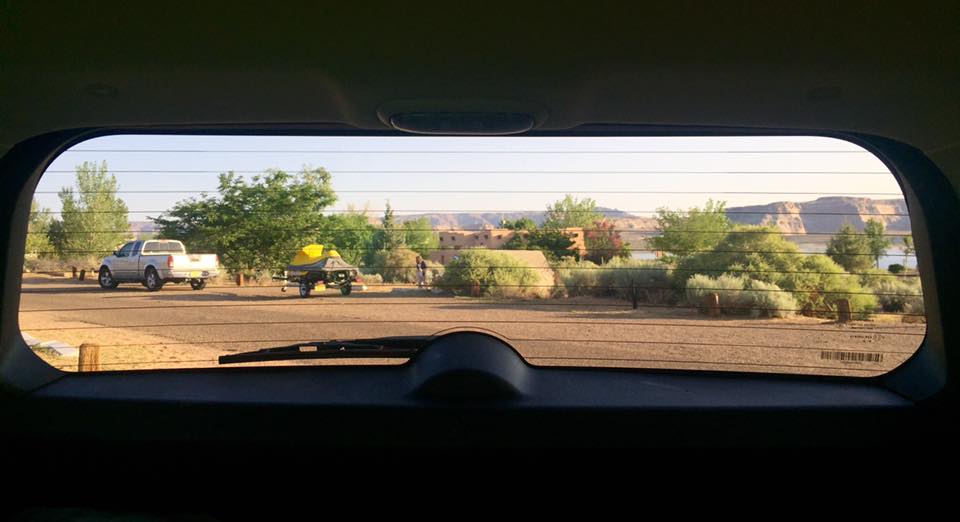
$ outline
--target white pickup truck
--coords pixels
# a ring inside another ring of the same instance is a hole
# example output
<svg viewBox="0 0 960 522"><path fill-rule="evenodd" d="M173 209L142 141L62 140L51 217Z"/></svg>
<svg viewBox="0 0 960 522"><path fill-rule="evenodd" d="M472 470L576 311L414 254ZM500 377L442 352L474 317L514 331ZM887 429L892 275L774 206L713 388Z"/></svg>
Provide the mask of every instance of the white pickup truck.
<svg viewBox="0 0 960 522"><path fill-rule="evenodd" d="M216 254L187 254L184 245L179 241L173 240L157 239L155 240L140 240L127 242L111 255L103 259L98 274L98 282L103 289L114 289L122 282L139 282L151 291L160 290L166 282L180 283L188 281L194 290L200 290L204 288L208 279L219 274L219 260Z"/></svg>

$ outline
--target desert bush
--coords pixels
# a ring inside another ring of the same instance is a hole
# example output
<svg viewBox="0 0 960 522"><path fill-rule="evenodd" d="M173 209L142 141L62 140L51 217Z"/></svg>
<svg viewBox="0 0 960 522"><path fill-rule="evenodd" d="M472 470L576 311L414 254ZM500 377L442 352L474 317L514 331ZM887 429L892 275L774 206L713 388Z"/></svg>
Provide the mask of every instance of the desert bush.
<svg viewBox="0 0 960 522"><path fill-rule="evenodd" d="M361 275L363 283L367 285L374 286L383 284L383 278L381 274L375 273Z"/></svg>
<svg viewBox="0 0 960 522"><path fill-rule="evenodd" d="M862 286L858 277L848 273L837 263L825 255L809 255L804 258L794 273L785 274L778 285L785 290L792 292L800 309L808 310L815 315L826 317L836 317L837 301L847 299L854 316L859 319L867 319L870 313L876 310L878 305L876 297L867 289ZM879 273L864 277L877 277Z"/></svg>
<svg viewBox="0 0 960 522"><path fill-rule="evenodd" d="M887 269L890 273L895 274L899 274L904 272L905 268L905 266L901 264L890 264Z"/></svg>
<svg viewBox="0 0 960 522"><path fill-rule="evenodd" d="M425 260L427 267L426 275L426 279L427 283L431 283L440 281L443 275L445 269L443 265L439 263L429 260Z"/></svg>
<svg viewBox="0 0 960 522"><path fill-rule="evenodd" d="M565 288L568 294L572 296L581 295L598 295L602 293L602 289L599 286L599 274L598 265L589 261L577 261L569 257L565 257L553 265L559 284Z"/></svg>
<svg viewBox="0 0 960 522"><path fill-rule="evenodd" d="M689 277L695 274L701 274L714 277L724 274L739 275L784 286L779 280L786 273L795 269L805 256L795 244L785 239L779 230L771 226L756 226L738 225L716 245L714 250L701 252L681 259L677 266L675 281L677 287L682 288Z"/></svg>
<svg viewBox="0 0 960 522"><path fill-rule="evenodd" d="M875 293L881 309L886 312L924 313L922 290L919 279L915 277L907 278L895 278L889 277L870 286L871 290Z"/></svg>
<svg viewBox="0 0 960 522"><path fill-rule="evenodd" d="M659 303L670 299L671 293L669 289L671 273L668 267L657 261L640 260L617 257L604 264L598 272L598 284L602 293L625 299L631 299L632 285L635 283L639 289L640 299L646 302Z"/></svg>
<svg viewBox="0 0 960 522"><path fill-rule="evenodd" d="M922 297L906 302L904 308L903 312L911 316L915 315L924 316L924 317L918 318L908 317L911 319L915 319L921 321L925 321L925 307Z"/></svg>
<svg viewBox="0 0 960 522"><path fill-rule="evenodd" d="M756 280L748 280L741 295L741 307L747 309L752 317L788 317L794 315L798 308L798 303L792 294L783 290L774 284Z"/></svg>
<svg viewBox="0 0 960 522"><path fill-rule="evenodd" d="M469 295L474 284L479 284L481 294L494 297L538 296L547 294L549 289L540 287L540 278L537 272L525 263L506 254L484 249L464 250L458 258L448 263L439 281L435 285L447 288L455 293Z"/></svg>
<svg viewBox="0 0 960 522"><path fill-rule="evenodd" d="M721 310L725 313L738 313L743 308L741 304L741 294L747 281L743 278L726 274L715 277L698 274L688 278L686 284L686 296L688 303L699 306L703 306L706 296L714 293L718 294Z"/></svg>
<svg viewBox="0 0 960 522"><path fill-rule="evenodd" d="M363 269L381 275L384 283L417 283L415 261L418 254L410 249L400 247L389 250L381 250L371 254L370 264Z"/></svg>
<svg viewBox="0 0 960 522"><path fill-rule="evenodd" d="M84 269L88 270L95 269L99 269L101 259L93 256L81 257L62 259L46 257L32 258L28 258L24 259L24 271L29 272L70 272L73 266L79 270Z"/></svg>
<svg viewBox="0 0 960 522"><path fill-rule="evenodd" d="M728 274L724 274L714 278L703 275L694 275L687 279L686 294L688 302L698 306L703 306L706 296L714 293L718 295L722 313L734 315L750 315L754 317L786 317L792 315L797 308L797 302L791 294L774 284Z"/></svg>
<svg viewBox="0 0 960 522"><path fill-rule="evenodd" d="M886 270L877 268L871 268L859 271L857 277L861 285L869 288L888 280L895 279L894 275L890 272Z"/></svg>

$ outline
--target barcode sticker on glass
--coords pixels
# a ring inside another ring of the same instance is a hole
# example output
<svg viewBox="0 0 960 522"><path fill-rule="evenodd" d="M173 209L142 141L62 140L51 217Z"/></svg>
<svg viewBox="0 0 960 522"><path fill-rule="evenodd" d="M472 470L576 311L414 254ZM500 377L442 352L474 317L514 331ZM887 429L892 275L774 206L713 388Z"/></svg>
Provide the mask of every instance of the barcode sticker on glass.
<svg viewBox="0 0 960 522"><path fill-rule="evenodd" d="M831 360L845 362L860 362L881 363L883 359L883 354L879 353L865 352L833 351L821 351L821 359L826 360Z"/></svg>

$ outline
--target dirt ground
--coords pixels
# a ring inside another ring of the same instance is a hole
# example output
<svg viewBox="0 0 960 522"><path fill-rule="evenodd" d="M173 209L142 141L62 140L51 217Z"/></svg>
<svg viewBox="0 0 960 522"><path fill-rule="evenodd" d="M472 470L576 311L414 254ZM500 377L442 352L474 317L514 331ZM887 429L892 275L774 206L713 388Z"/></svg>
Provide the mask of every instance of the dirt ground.
<svg viewBox="0 0 960 522"><path fill-rule="evenodd" d="M42 341L57 340L77 347L82 343L99 343L101 370L209 367L218 366L218 355L312 340L347 339L393 335L432 335L449 329L468 328L489 330L508 340L532 365L680 369L869 376L885 373L907 359L921 343L926 325L900 322L900 316L877 316L875 320L839 324L823 319L799 317L784 319L708 318L690 309L641 305L636 311L625 301L601 298L498 300L457 297L408 288L384 286L342 297L335 289L303 300L293 291L282 294L277 286L240 287L219 284L194 292L188 286L170 285L154 294L137 285L123 285L113 291L103 291L92 282L30 274L24 278L19 315L21 330ZM55 367L70 371L77 369L76 357L58 357L45 349L37 354ZM340 361L300 361L295 364L358 364L356 360ZM368 360L365 364L398 364L399 360Z"/></svg>

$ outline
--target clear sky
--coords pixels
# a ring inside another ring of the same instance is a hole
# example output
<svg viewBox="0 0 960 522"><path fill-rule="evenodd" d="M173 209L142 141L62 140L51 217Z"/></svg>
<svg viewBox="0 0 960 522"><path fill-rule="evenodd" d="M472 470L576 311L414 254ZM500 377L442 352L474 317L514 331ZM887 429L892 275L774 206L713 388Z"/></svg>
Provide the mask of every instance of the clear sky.
<svg viewBox="0 0 960 522"><path fill-rule="evenodd" d="M339 200L334 208L343 209L349 204L381 211L387 198L398 213L539 210L568 192L578 197L593 197L599 205L647 215L662 205L679 209L701 204L709 197L727 201L729 206L811 200L821 195L849 195L885 199L901 197L901 189L880 160L857 146L837 139L812 137L422 137L114 136L84 141L55 160L39 184L36 197L43 207L59 212L58 189L73 184L73 168L84 161L105 161L118 179L122 196L131 211L131 221L158 215L179 200L216 190L217 173L234 170L250 176L269 168L297 171L303 166L323 167L331 172ZM162 190L182 193L129 193Z"/></svg>

